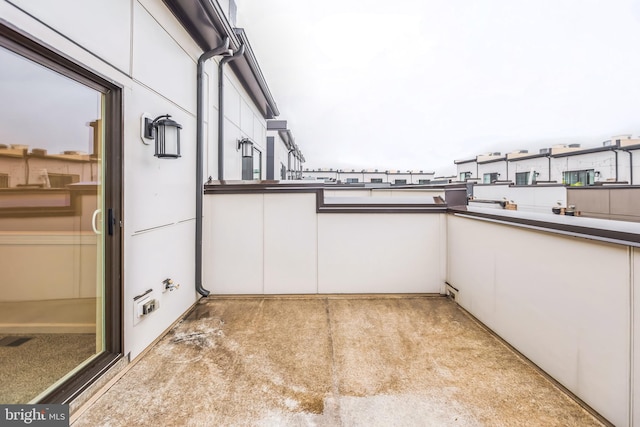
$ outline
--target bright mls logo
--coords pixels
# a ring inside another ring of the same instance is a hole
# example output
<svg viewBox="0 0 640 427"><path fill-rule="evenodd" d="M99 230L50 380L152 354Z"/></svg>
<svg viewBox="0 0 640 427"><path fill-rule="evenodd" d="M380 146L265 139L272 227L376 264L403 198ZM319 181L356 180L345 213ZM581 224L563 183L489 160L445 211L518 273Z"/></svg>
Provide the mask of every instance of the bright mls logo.
<svg viewBox="0 0 640 427"><path fill-rule="evenodd" d="M68 405L51 404L52 405L38 404L33 405L0 405L0 426L23 426L27 425L34 426L59 427L69 427L69 409Z"/></svg>

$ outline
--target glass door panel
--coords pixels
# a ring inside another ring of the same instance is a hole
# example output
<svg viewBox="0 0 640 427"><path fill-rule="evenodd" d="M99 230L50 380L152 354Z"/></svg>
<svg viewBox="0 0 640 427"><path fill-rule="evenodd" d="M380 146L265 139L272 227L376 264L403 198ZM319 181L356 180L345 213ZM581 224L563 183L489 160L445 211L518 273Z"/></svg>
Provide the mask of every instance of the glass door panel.
<svg viewBox="0 0 640 427"><path fill-rule="evenodd" d="M0 376L3 380L0 390L0 403L26 403L35 401L66 379L105 349L104 316L104 209L103 172L105 94L99 91L0 46L0 176L6 178L0 181L0 269L4 276L0 284Z"/></svg>

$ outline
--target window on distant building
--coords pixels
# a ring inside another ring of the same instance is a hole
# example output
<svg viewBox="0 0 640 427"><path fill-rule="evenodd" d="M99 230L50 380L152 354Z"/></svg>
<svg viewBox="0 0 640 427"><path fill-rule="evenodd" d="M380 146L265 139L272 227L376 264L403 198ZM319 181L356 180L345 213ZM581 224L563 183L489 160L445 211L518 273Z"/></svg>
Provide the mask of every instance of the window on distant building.
<svg viewBox="0 0 640 427"><path fill-rule="evenodd" d="M359 181L359 179L357 178L346 178L346 183L349 184L354 183L358 183Z"/></svg>
<svg viewBox="0 0 640 427"><path fill-rule="evenodd" d="M431 180L427 179L419 179L418 184L428 184L432 181Z"/></svg>
<svg viewBox="0 0 640 427"><path fill-rule="evenodd" d="M383 179L381 178L371 178L370 182L373 183L383 183Z"/></svg>
<svg viewBox="0 0 640 427"><path fill-rule="evenodd" d="M9 175L6 173L0 173L0 188L8 188L9 186Z"/></svg>
<svg viewBox="0 0 640 427"><path fill-rule="evenodd" d="M498 180L499 174L497 173L485 173L483 176L483 183L485 184L489 184L494 182Z"/></svg>
<svg viewBox="0 0 640 427"><path fill-rule="evenodd" d="M515 174L516 180L516 185L529 185L530 176L531 172L520 172ZM534 176L532 183L535 184L535 178Z"/></svg>
<svg viewBox="0 0 640 427"><path fill-rule="evenodd" d="M568 171L563 172L563 184L568 185L575 186L594 185L595 172L593 168L588 170Z"/></svg>
<svg viewBox="0 0 640 427"><path fill-rule="evenodd" d="M394 184L397 185L403 185L407 184L407 180L405 179L396 179L395 181L394 179Z"/></svg>
<svg viewBox="0 0 640 427"><path fill-rule="evenodd" d="M461 172L459 175L459 180L461 181L465 181L470 178L471 178L471 172Z"/></svg>
<svg viewBox="0 0 640 427"><path fill-rule="evenodd" d="M285 165L281 163L280 176L281 180L286 180L286 167Z"/></svg>

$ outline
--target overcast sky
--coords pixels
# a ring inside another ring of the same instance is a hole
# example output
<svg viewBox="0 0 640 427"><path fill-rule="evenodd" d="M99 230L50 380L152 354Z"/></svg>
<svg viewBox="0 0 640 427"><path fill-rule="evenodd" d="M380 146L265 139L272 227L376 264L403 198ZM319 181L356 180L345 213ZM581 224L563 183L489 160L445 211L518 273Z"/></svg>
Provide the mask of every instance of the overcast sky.
<svg viewBox="0 0 640 427"><path fill-rule="evenodd" d="M305 167L419 169L445 174L456 172L452 161L491 151L535 150L558 143L579 143L592 148L616 134L640 134L640 0L280 0L238 0L238 27L244 27L281 113L279 118L286 120L307 160Z"/></svg>

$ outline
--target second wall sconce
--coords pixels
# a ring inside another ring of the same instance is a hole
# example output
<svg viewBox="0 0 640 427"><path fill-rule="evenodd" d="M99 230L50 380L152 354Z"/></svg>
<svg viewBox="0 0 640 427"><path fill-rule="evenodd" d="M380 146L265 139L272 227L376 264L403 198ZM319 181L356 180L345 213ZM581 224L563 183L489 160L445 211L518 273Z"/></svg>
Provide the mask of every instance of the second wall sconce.
<svg viewBox="0 0 640 427"><path fill-rule="evenodd" d="M252 157L253 155L253 146L254 144L252 140L248 138L244 138L239 140L238 139L238 143L237 150L240 150L242 154L242 157Z"/></svg>

